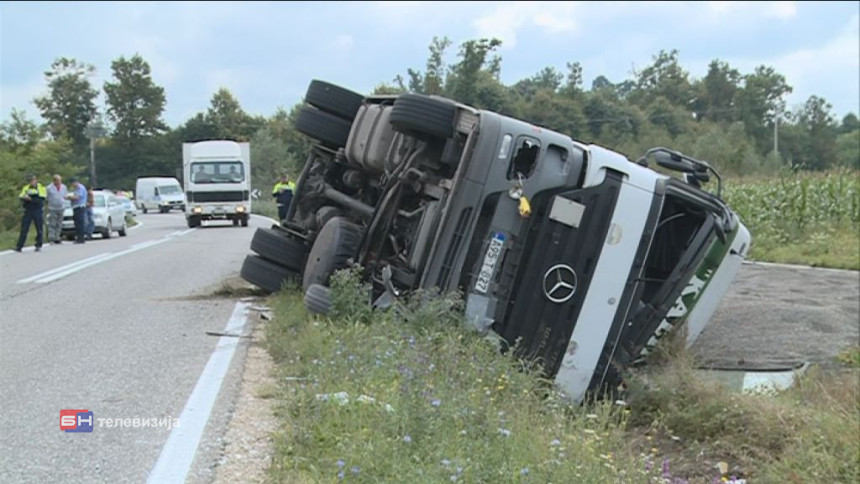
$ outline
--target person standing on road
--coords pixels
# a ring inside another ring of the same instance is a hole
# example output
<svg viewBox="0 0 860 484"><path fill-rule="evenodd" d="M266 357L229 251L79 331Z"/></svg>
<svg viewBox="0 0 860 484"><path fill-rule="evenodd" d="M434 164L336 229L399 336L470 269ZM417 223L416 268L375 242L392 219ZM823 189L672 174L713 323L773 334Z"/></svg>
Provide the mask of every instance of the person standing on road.
<svg viewBox="0 0 860 484"><path fill-rule="evenodd" d="M64 213L64 201L68 192L67 188L62 182L62 177L58 174L53 175L53 183L49 184L46 189L47 197L47 210L48 242L56 244L61 244L62 228L62 224Z"/></svg>
<svg viewBox="0 0 860 484"><path fill-rule="evenodd" d="M290 179L288 175L283 174L273 188L272 196L276 199L278 207L278 213L279 221L286 219L287 215L293 196L295 189L295 184Z"/></svg>
<svg viewBox="0 0 860 484"><path fill-rule="evenodd" d="M30 224L33 223L36 225L37 235L35 252L40 252L43 241L43 205L46 198L46 190L44 186L38 182L36 175L30 175L28 183L20 191L19 198L22 202L24 213L22 217L21 229L15 251L21 252L28 236Z"/></svg>
<svg viewBox="0 0 860 484"><path fill-rule="evenodd" d="M71 203L76 236L75 244L81 244L85 243L86 215L87 193L87 188L75 178L70 179L72 192L67 195Z"/></svg>
<svg viewBox="0 0 860 484"><path fill-rule="evenodd" d="M87 191L86 208L86 223L85 236L87 240L92 240L92 236L94 232L95 225L94 224L94 212L93 214L94 198L93 189L89 188Z"/></svg>

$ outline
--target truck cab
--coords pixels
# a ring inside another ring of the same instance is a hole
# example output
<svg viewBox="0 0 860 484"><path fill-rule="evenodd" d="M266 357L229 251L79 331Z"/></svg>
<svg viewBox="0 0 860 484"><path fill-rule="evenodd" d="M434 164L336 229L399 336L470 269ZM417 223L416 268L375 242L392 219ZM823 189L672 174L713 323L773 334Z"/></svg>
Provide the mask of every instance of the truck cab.
<svg viewBox="0 0 860 484"><path fill-rule="evenodd" d="M187 224L191 228L200 226L203 221L216 220L229 220L235 225L247 226L251 209L250 184L250 155L249 144L230 141L217 140L183 144L183 166L187 204L185 209Z"/></svg>

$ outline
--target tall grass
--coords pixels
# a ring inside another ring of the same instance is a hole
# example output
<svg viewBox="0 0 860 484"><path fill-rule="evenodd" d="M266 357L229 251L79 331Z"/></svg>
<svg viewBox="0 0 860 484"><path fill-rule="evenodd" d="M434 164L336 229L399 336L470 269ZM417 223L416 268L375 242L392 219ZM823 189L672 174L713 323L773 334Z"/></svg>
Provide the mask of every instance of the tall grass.
<svg viewBox="0 0 860 484"><path fill-rule="evenodd" d="M655 483L713 482L735 474L754 482L858 482L860 407L856 372L835 376L815 373L794 390L778 397L737 395L695 372L686 354L632 377L626 402L601 401L584 405L572 405L528 364L500 353L494 340L464 329L459 299L418 295L395 311L377 313L366 306L366 290L351 273L339 273L334 283L333 313L323 319L307 315L297 291L290 289L272 298L276 316L267 329L267 344L278 366L277 414L281 420L269 477L276 482L369 482L378 483L498 482Z"/></svg>

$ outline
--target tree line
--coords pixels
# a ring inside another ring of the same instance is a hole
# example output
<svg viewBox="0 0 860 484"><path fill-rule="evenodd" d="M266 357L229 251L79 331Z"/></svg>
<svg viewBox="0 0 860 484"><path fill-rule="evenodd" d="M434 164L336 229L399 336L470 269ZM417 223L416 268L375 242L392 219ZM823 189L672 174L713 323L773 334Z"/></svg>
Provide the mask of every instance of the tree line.
<svg viewBox="0 0 860 484"><path fill-rule="evenodd" d="M820 170L838 166L857 167L860 162L860 122L854 112L836 120L829 102L814 94L801 105L789 110L784 97L793 91L786 78L771 67L760 66L745 74L718 58L712 61L704 78L694 78L680 64L678 50L660 51L647 66L633 71L628 78L614 83L601 74L585 89L582 64L568 61L563 71L550 66L509 86L500 81L502 62L498 39L478 39L462 42L450 62L452 42L444 37L432 39L423 69L411 68L375 88L374 95L412 92L444 96L484 109L489 109L567 134L575 139L607 146L634 159L653 146L668 146L706 160L727 174L744 175L774 172L785 167ZM130 190L138 176L177 176L181 170L181 143L210 139L228 139L251 142L254 186L266 190L280 171L297 174L304 162L308 141L292 127L297 108L277 108L271 116L248 114L231 92L223 87L212 94L209 106L173 129L164 122L165 90L153 81L149 64L139 55L117 57L111 64L111 78L104 83L105 107L96 106L99 92L91 81L96 69L90 64L65 57L56 59L44 74L48 93L33 100L45 122L39 124L16 109L0 126L0 177L6 181L0 193L0 225L14 224L14 196L26 173L88 176L90 137L102 130L107 134L95 141L98 186Z"/></svg>

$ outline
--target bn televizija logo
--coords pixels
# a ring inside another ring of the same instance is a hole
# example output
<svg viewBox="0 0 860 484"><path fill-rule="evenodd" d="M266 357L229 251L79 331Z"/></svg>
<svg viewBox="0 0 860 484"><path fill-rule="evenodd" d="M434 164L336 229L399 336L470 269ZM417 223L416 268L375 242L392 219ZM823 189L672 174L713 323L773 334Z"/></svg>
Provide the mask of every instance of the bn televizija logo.
<svg viewBox="0 0 860 484"><path fill-rule="evenodd" d="M136 428L161 427L171 429L179 426L179 419L167 416L148 418L94 418L92 411L84 409L62 409L60 412L60 430L64 432L77 433L91 433L96 426L111 428L113 427Z"/></svg>

